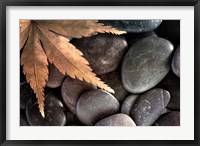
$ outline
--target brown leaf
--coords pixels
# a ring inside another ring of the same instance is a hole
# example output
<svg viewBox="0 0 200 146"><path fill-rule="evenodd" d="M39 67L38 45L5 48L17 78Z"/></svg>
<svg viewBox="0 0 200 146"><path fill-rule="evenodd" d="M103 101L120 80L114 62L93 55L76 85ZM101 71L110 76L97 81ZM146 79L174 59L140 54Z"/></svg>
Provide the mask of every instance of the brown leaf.
<svg viewBox="0 0 200 146"><path fill-rule="evenodd" d="M23 71L26 76L26 80L29 82L31 87L36 95L37 99L38 97L38 102L41 115L44 117L44 89L46 82L46 81L48 78L48 69L47 67L48 63L47 58L43 49L41 46L41 44L39 39L39 35L36 30L35 32L35 27L32 27L30 30L29 34L29 38L26 45L25 45L21 58L21 63L23 66Z"/></svg>
<svg viewBox="0 0 200 146"><path fill-rule="evenodd" d="M42 21L37 21L37 23L46 28L61 35L65 36L68 38L75 38L88 37L93 35L97 33L110 33L118 35L126 33L125 31L120 31L110 26L105 26L101 23L96 23L99 21L93 20L69 20L65 21L57 20L44 20Z"/></svg>
<svg viewBox="0 0 200 146"><path fill-rule="evenodd" d="M69 43L69 40L66 38L79 38L83 36L90 36L99 32L102 33L109 33L118 34L126 33L123 31L119 31L109 26L104 26L96 21L92 20L87 21L85 20L58 20L52 21L48 20L20 20L20 48L24 47L21 57L21 63L23 66L23 71L26 76L27 81L30 83L31 87L34 91L38 100L39 108L42 115L44 118L44 89L46 82L48 78L48 63L47 59L57 67L59 71L70 76L70 77L79 79L79 80L88 82L110 92L114 93L114 90L112 89L103 82L93 73L91 68L88 66L89 64L87 60L81 55L83 55L76 47ZM28 42L25 44L26 40Z"/></svg>
<svg viewBox="0 0 200 146"><path fill-rule="evenodd" d="M28 35L30 27L30 20L20 20L20 49L23 47L28 37Z"/></svg>

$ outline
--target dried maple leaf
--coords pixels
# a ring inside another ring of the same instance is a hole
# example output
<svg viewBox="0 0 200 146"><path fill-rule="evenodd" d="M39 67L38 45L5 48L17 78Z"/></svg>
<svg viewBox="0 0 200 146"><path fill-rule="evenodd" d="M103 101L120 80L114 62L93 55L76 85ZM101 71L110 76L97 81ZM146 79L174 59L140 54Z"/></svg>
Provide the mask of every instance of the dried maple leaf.
<svg viewBox="0 0 200 146"><path fill-rule="evenodd" d="M74 45L70 44L67 38L81 38L82 36L87 37L93 35L97 33L110 33L119 35L125 33L124 31L119 31L109 26L104 26L100 23L94 20L20 20L20 48L24 48L21 57L21 63L23 66L23 71L26 76L26 78L38 99L39 108L40 112L43 117L45 116L44 111L44 88L46 84L48 77L48 61L56 66L60 72L69 76L95 85L102 89L106 90L113 93L115 91L108 86L95 75L92 71L87 60L81 56L83 55Z"/></svg>

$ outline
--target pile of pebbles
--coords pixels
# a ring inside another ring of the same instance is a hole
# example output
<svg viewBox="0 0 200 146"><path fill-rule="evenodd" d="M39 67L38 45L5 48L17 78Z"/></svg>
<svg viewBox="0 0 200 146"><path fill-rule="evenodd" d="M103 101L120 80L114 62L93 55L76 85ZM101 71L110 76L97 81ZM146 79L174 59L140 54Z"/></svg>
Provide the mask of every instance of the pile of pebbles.
<svg viewBox="0 0 200 146"><path fill-rule="evenodd" d="M85 38L71 40L71 43L81 50L95 73L112 88L114 89L115 93L111 94L92 85L63 75L56 69L54 65L50 64L49 68L50 74L45 90L45 113L46 117L43 119L39 112L37 102L34 93L26 81L21 68L20 89L20 125L23 126L111 126L180 126L180 21L172 20L117 20L113 21L109 20L100 20L106 25L110 25L116 28L127 31L128 33L120 36L109 34L99 34Z"/></svg>

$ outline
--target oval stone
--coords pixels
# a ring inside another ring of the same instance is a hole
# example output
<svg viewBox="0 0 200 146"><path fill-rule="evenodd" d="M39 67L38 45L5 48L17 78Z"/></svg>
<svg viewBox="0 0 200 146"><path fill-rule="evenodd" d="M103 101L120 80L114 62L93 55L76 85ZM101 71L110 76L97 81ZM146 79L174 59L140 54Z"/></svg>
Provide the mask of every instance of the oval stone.
<svg viewBox="0 0 200 146"><path fill-rule="evenodd" d="M180 77L180 45L176 50L174 56L173 55L172 65L172 69L175 74L179 77Z"/></svg>
<svg viewBox="0 0 200 146"><path fill-rule="evenodd" d="M48 80L46 84L47 87L52 88L56 88L60 86L61 86L62 83L65 77L66 76L62 74L53 64L49 64L49 68L48 66L49 71L49 75Z"/></svg>
<svg viewBox="0 0 200 146"><path fill-rule="evenodd" d="M160 117L155 123L154 125L157 126L180 126L180 112L178 111L174 111L164 114L161 116Z"/></svg>
<svg viewBox="0 0 200 146"><path fill-rule="evenodd" d="M121 106L121 113L122 113L126 114L130 116L131 112L131 111L136 100L139 96L140 95L136 95L132 94L133 95L128 95L130 96L126 97Z"/></svg>
<svg viewBox="0 0 200 146"><path fill-rule="evenodd" d="M169 102L170 98L170 96L169 92L163 89L156 88L148 91L142 95L140 97L136 102L133 107L131 114L131 115L137 126L149 126L153 124L159 117L162 113L163 109L166 107Z"/></svg>
<svg viewBox="0 0 200 146"><path fill-rule="evenodd" d="M118 70L114 71L110 73L103 75L100 76L100 77L102 80L103 81L116 92L113 94L114 96L119 102L120 103L126 98L129 93L130 92L126 91L122 84L121 80L120 71L121 70Z"/></svg>
<svg viewBox="0 0 200 146"><path fill-rule="evenodd" d="M118 112L119 108L119 103L114 96L107 92L102 90L92 90L84 93L82 95L79 99L77 105L76 109L77 113L77 117L78 117L80 121L86 125L93 125L99 120L109 116Z"/></svg>
<svg viewBox="0 0 200 146"><path fill-rule="evenodd" d="M124 114L116 114L111 116L110 116L101 120L94 125L96 126L136 126L134 122L128 115Z"/></svg>
<svg viewBox="0 0 200 146"><path fill-rule="evenodd" d="M88 61L91 67L95 73L99 75L108 73L116 69L118 66L127 48L127 42L125 38L126 37L109 34L97 34L97 35L90 37L83 38L74 40L74 41L71 42L79 49L80 49L84 56Z"/></svg>
<svg viewBox="0 0 200 146"><path fill-rule="evenodd" d="M166 75L169 72L170 68L171 58L171 54L173 50L173 45L168 41L162 38L156 37L147 37L143 39L136 42L129 50L125 56L123 60L122 67L122 81L123 85L129 92L134 93L141 93L146 91L152 88L158 84Z"/></svg>
<svg viewBox="0 0 200 146"><path fill-rule="evenodd" d="M108 25L121 30L124 30L131 33L139 33L151 31L155 29L161 24L162 20L101 20L100 22L104 24L104 25Z"/></svg>
<svg viewBox="0 0 200 146"><path fill-rule="evenodd" d="M26 110L26 115L28 122L31 126L64 126L66 123L66 117L64 112L65 108L63 106L62 102L53 94L47 94L45 98L45 118L42 117L39 111L37 101L31 97L27 103Z"/></svg>
<svg viewBox="0 0 200 146"><path fill-rule="evenodd" d="M77 79L73 79L69 77L66 77L66 78L63 83L61 89L61 95L63 100L65 104L72 113L76 115L76 105L78 101L78 100L83 92L94 89L98 88L96 87L91 84L81 81Z"/></svg>

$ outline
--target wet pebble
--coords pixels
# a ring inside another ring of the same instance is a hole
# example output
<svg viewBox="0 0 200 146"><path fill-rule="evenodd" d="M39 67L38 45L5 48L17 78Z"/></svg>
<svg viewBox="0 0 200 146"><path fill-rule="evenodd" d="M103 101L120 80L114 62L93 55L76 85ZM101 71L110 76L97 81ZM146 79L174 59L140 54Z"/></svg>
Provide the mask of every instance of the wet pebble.
<svg viewBox="0 0 200 146"><path fill-rule="evenodd" d="M172 65L172 69L175 74L179 77L180 77L180 45L176 50L174 56L173 55Z"/></svg>
<svg viewBox="0 0 200 146"><path fill-rule="evenodd" d="M96 126L136 126L134 122L130 117L125 114L116 114L111 116L110 116L99 121L94 125Z"/></svg>
<svg viewBox="0 0 200 146"><path fill-rule="evenodd" d="M157 126L180 126L180 112L178 111L174 111L172 112L171 112L164 114L156 121L154 125Z"/></svg>
<svg viewBox="0 0 200 146"><path fill-rule="evenodd" d="M129 93L130 92L126 91L122 84L121 79L120 72L117 70L105 75L101 75L100 77L102 80L103 81L115 91L115 93L113 94L116 99L121 103L126 97Z"/></svg>
<svg viewBox="0 0 200 146"><path fill-rule="evenodd" d="M162 20L101 20L100 22L105 24L103 25L108 25L121 30L124 30L131 33L139 33L151 31L155 29L161 24Z"/></svg>
<svg viewBox="0 0 200 146"><path fill-rule="evenodd" d="M122 82L125 89L132 93L141 93L146 91L156 86L166 75L169 72L171 65L170 66L171 60L171 56L173 49L173 45L168 41L162 38L156 37L147 37L143 39L138 41L132 46L131 47L124 57L122 65L122 72L121 70L122 78Z"/></svg>
<svg viewBox="0 0 200 146"><path fill-rule="evenodd" d="M116 113L119 111L119 103L114 96L107 92L102 90L93 90L83 93L82 96L79 98L76 109L77 113L77 117L78 117L80 121L86 125L94 125L95 123L101 119L102 119Z"/></svg>
<svg viewBox="0 0 200 146"><path fill-rule="evenodd" d="M61 95L63 100L65 104L73 114L76 114L76 105L78 101L78 100L83 92L94 89L98 88L96 87L91 84L81 81L77 79L73 79L69 77L66 77L66 78L63 83L61 89Z"/></svg>
<svg viewBox="0 0 200 146"><path fill-rule="evenodd" d="M90 37L83 38L74 40L72 42L77 48L81 50L84 55L84 56L88 61L91 67L95 73L99 75L108 73L116 69L118 66L122 58L124 53L127 48L127 43L126 39L122 36L120 36L109 34L97 34L97 35Z"/></svg>
<svg viewBox="0 0 200 146"><path fill-rule="evenodd" d="M26 110L26 115L28 122L31 126L64 126L66 123L66 117L64 111L65 110L62 103L54 94L50 93L51 94L46 95L45 100L45 118L43 118L39 112L38 105L36 99L30 98L27 103Z"/></svg>
<svg viewBox="0 0 200 146"><path fill-rule="evenodd" d="M170 98L170 96L169 92L163 89L155 88L156 89L152 89L146 92L138 98L137 102L134 105L132 110L131 115L137 126L149 126L153 124L159 117L162 113L163 109L166 107L169 102Z"/></svg>
<svg viewBox="0 0 200 146"><path fill-rule="evenodd" d="M65 77L66 76L62 74L53 64L49 64L49 68L48 66L49 71L49 75L48 80L46 84L47 87L52 88L56 88L60 86L61 86L62 83Z"/></svg>
<svg viewBox="0 0 200 146"><path fill-rule="evenodd" d="M130 95L127 97L126 97L121 106L121 113L122 113L126 114L130 116L131 115L131 111L133 107L134 104L139 96L139 95L132 94Z"/></svg>

